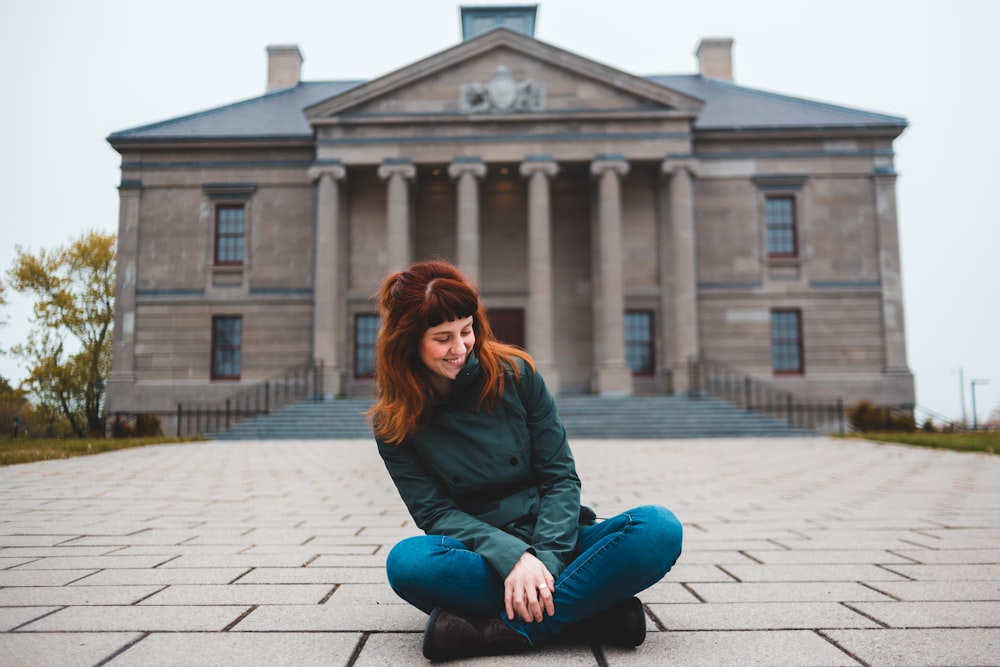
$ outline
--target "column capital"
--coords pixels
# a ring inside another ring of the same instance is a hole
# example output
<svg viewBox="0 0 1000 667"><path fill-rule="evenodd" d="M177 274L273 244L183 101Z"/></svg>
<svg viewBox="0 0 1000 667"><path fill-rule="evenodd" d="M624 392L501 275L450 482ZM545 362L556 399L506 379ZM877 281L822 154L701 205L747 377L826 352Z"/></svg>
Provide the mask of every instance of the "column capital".
<svg viewBox="0 0 1000 667"><path fill-rule="evenodd" d="M409 158L386 158L379 167L377 172L379 177L383 179L388 179L393 176L397 175L407 180L413 179L416 175L415 167Z"/></svg>
<svg viewBox="0 0 1000 667"><path fill-rule="evenodd" d="M549 155L528 155L519 166L519 171L522 177L530 177L536 173L540 173L548 178L552 178L558 173L559 169L557 162Z"/></svg>
<svg viewBox="0 0 1000 667"><path fill-rule="evenodd" d="M455 179L465 174L470 174L476 178L483 178L486 174L486 166L479 157L458 156L448 167L448 173L451 178Z"/></svg>
<svg viewBox="0 0 1000 667"><path fill-rule="evenodd" d="M314 182L320 180L323 176L328 175L335 181L344 180L347 174L346 167L338 160L334 161L328 161L318 162L311 166L308 171L309 180Z"/></svg>
<svg viewBox="0 0 1000 667"><path fill-rule="evenodd" d="M884 181L895 182L898 175L893 165L891 164L877 164L872 170L870 176L873 181Z"/></svg>
<svg viewBox="0 0 1000 667"><path fill-rule="evenodd" d="M696 162L692 159L666 157L661 164L661 174L665 176L673 176L681 170L687 171L688 175L693 177L698 174L695 168Z"/></svg>
<svg viewBox="0 0 1000 667"><path fill-rule="evenodd" d="M598 154L592 162L590 170L592 175L598 176L608 171L612 171L622 178L629 173L630 165L623 155L619 154Z"/></svg>
<svg viewBox="0 0 1000 667"><path fill-rule="evenodd" d="M141 179L128 179L122 178L118 188L121 193L132 192L136 193L144 187Z"/></svg>

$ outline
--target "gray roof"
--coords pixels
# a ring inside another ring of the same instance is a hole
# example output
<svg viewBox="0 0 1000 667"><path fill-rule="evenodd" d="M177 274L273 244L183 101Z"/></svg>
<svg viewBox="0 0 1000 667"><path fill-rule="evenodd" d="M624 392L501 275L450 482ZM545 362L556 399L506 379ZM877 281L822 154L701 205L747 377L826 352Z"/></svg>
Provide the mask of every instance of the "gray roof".
<svg viewBox="0 0 1000 667"><path fill-rule="evenodd" d="M656 75L644 77L650 81L701 100L705 103L695 123L695 130L722 130L821 128L878 128L902 130L908 124L904 118L865 111L767 92L696 75ZM107 139L112 142L224 139L309 139L314 135L304 113L304 109L364 83L360 81L329 81L325 82L302 82L296 86L206 111L113 133Z"/></svg>
<svg viewBox="0 0 1000 667"><path fill-rule="evenodd" d="M729 82L706 78L699 75L660 75L644 77L649 80L706 102L695 123L695 130L732 129L846 128L906 128L907 122L905 118L866 111L768 92L742 86Z"/></svg>
<svg viewBox="0 0 1000 667"><path fill-rule="evenodd" d="M108 138L111 142L134 140L172 140L217 138L230 139L259 138L311 138L313 133L302 109L332 97L363 83L363 81L330 81L326 82L302 82L295 86L224 106L156 123L112 133Z"/></svg>

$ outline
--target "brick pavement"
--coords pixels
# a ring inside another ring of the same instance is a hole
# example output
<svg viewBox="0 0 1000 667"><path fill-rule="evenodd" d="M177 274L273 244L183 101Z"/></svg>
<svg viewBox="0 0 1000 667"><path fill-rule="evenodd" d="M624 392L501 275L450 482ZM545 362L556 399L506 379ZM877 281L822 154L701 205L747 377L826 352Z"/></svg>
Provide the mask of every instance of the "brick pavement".
<svg viewBox="0 0 1000 667"><path fill-rule="evenodd" d="M420 645L425 616L397 599L385 583L383 560L394 541L416 532L369 441L216 442L150 447L91 457L0 468L0 664L13 666L294 665L421 665ZM685 553L667 579L641 595L650 620L647 642L631 651L567 640L538 650L535 665L776 665L859 666L998 665L1000 656L1000 457L916 449L857 441L811 438L746 440L580 441L574 443L586 501L603 516L649 501L670 506L686 525ZM466 661L477 665L522 664L523 656Z"/></svg>

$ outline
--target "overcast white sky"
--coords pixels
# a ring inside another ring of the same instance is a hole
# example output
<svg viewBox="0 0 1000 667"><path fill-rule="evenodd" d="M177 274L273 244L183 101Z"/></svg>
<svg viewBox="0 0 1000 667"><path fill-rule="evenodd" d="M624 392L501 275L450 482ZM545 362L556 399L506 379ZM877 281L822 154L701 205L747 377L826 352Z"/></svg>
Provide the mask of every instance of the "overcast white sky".
<svg viewBox="0 0 1000 667"><path fill-rule="evenodd" d="M734 37L734 70L737 84L908 118L910 126L896 143L900 230L909 363L916 376L918 404L949 417L959 417L962 392L971 421L970 379L990 379L975 392L981 420L1000 402L1000 233L996 203L1000 132L997 128L1000 3L992 0L843 0L836 3L789 0L667 2L663 0L540 0L536 38L634 74L695 73L694 49L702 36ZM3 0L0 9L0 270L9 269L16 244L31 250L65 244L89 228L117 232L119 159L104 140L109 133L253 97L265 92L267 44L297 43L304 53L303 79L371 79L460 42L459 2L452 0L287 0L263 2L256 0ZM0 349L24 340L30 313L29 303L13 295L0 336ZM17 382L25 370L11 357L0 357L0 375ZM962 367L966 384L960 388L958 369ZM472 0L464 4L505 4Z"/></svg>

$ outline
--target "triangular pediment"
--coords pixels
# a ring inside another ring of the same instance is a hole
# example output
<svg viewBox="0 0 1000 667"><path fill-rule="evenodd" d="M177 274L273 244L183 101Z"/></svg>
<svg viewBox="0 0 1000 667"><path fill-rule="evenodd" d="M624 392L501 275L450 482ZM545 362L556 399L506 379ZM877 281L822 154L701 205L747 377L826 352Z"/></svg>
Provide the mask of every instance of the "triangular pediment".
<svg viewBox="0 0 1000 667"><path fill-rule="evenodd" d="M309 107L305 111L310 123L319 124L340 120L402 116L494 116L507 118L525 114L570 115L582 117L595 114L659 113L695 116L703 101L672 89L505 29L497 29L417 62Z"/></svg>

